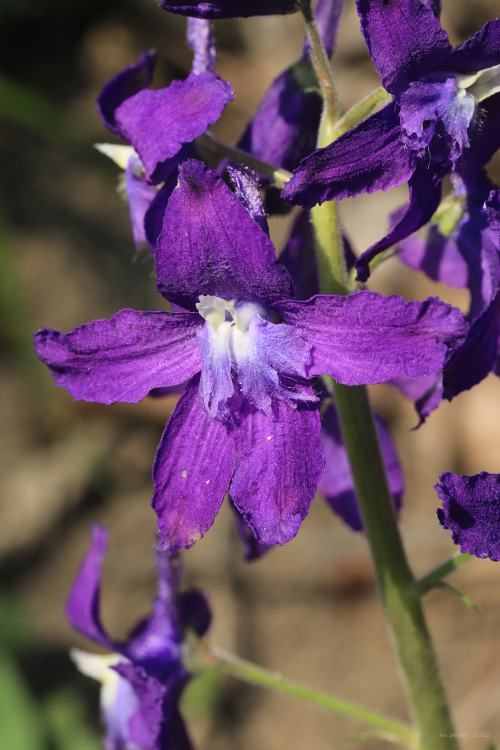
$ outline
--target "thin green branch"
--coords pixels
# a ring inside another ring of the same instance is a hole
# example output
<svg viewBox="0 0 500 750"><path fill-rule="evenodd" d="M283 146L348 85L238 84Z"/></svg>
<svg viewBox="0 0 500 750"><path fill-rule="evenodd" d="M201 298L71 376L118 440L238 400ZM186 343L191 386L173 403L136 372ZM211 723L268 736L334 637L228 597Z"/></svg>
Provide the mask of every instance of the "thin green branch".
<svg viewBox="0 0 500 750"><path fill-rule="evenodd" d="M473 555L466 553L457 553L451 558L438 566L417 581L416 586L419 593L423 595L433 588L439 585L445 577L473 558Z"/></svg>
<svg viewBox="0 0 500 750"><path fill-rule="evenodd" d="M336 123L332 133L334 140L355 127L368 117L379 106L384 106L392 100L392 96L382 87L378 87L348 110Z"/></svg>
<svg viewBox="0 0 500 750"><path fill-rule="evenodd" d="M207 666L219 669L225 673L245 682L291 696L315 706L359 722L376 730L379 738L401 743L410 748L414 747L414 733L408 725L325 693L303 684L287 679L277 672L272 672L226 652L216 647L210 646L193 636L190 642L192 648L205 667Z"/></svg>
<svg viewBox="0 0 500 750"><path fill-rule="evenodd" d="M284 169L275 167L242 150L219 141L210 134L207 133L196 138L195 145L204 155L213 155L220 159L224 157L228 158L236 162L247 166L256 171L269 177L278 187L283 188L285 184L292 177L291 173Z"/></svg>

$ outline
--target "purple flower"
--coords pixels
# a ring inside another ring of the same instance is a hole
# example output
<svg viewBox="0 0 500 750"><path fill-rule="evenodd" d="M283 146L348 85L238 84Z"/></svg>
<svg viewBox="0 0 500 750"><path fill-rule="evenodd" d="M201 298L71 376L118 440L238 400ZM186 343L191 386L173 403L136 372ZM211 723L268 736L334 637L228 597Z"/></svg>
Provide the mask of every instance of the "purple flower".
<svg viewBox="0 0 500 750"><path fill-rule="evenodd" d="M261 15L284 14L296 12L299 7L299 0L204 0L200 2L196 0L161 0L161 7L168 11L187 16L210 19L224 18L247 17Z"/></svg>
<svg viewBox="0 0 500 750"><path fill-rule="evenodd" d="M97 148L117 162L125 171L125 186L129 204L134 241L138 251L148 245L154 247L168 198L176 183L179 163L187 157L187 146L218 119L226 105L233 97L230 84L220 79L213 71L215 64L215 49L209 22L189 18L188 41L194 50L193 71L185 81L175 80L165 89L149 90L156 62L156 55L152 52L144 53L137 64L127 67L111 79L103 88L97 100L98 113L106 127L129 143L130 147L101 144Z"/></svg>
<svg viewBox="0 0 500 750"><path fill-rule="evenodd" d="M192 750L178 707L178 700L190 676L180 660L183 630L189 627L200 636L207 631L210 621L210 614L207 603L201 593L193 591L178 595L177 586L180 572L174 561L161 552L157 552L158 588L151 615L138 624L126 643L113 641L104 630L99 616L101 575L107 544L107 531L102 527L95 525L92 530L91 545L74 583L67 602L66 615L72 626L96 643L113 652L107 655L90 654L74 649L71 654L81 672L102 682L101 705L106 732L105 743L107 750L122 750L127 747L145 750Z"/></svg>
<svg viewBox="0 0 500 750"><path fill-rule="evenodd" d="M384 87L395 97L391 103L328 146L313 153L302 162L283 192L284 199L309 207L316 203L388 188L409 181L410 201L406 212L388 235L371 248L357 261L358 277L364 281L369 275L368 263L376 254L414 232L431 218L440 201L440 183L445 174L456 167L474 139L482 140L485 126L496 147L500 144L500 122L497 102L500 89L500 20L490 22L471 39L453 51L446 34L432 10L420 0L356 0L363 33ZM491 153L490 136L486 149Z"/></svg>
<svg viewBox="0 0 500 750"><path fill-rule="evenodd" d="M440 484L434 485L443 507L437 510L438 520L443 528L449 529L454 543L460 546L461 552L466 552L481 558L489 558L495 561L500 561L500 475L483 472L474 476L459 476L450 472L446 472L440 475Z"/></svg>
<svg viewBox="0 0 500 750"><path fill-rule="evenodd" d="M322 103L316 78L311 66L309 41L306 39L301 59L281 73L271 84L252 119L239 142L238 147L277 167L281 167L290 171L297 167L300 161L315 149L322 108ZM328 54L333 53L342 7L342 0L319 0L315 12L319 31ZM282 212L285 207L282 201L277 202L277 188L269 188L268 199L270 212Z"/></svg>
<svg viewBox="0 0 500 750"><path fill-rule="evenodd" d="M284 266L278 263L269 237L215 172L194 159L181 165L178 184L169 201L155 255L158 290L167 300L187 310L179 313L120 311L110 320L98 320L66 334L46 329L35 334L36 353L50 368L56 382L77 398L109 404L117 401L138 402L152 390L189 380L161 439L153 470L155 489L153 501L163 545L171 552L194 544L212 524L226 491L260 543L283 544L294 536L307 512L323 469L318 398L309 381L317 375L328 374L346 385L382 382L403 373L415 378L441 369L451 349L461 342L467 328L459 311L435 299L415 302L364 291L345 296L318 295L304 302L292 299L291 280Z"/></svg>

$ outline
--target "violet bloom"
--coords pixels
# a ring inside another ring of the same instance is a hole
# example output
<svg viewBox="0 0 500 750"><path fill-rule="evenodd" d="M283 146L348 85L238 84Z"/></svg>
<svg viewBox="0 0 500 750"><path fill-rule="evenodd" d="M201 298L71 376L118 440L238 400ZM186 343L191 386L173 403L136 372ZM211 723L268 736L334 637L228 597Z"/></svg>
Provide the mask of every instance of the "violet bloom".
<svg viewBox="0 0 500 750"><path fill-rule="evenodd" d="M113 159L124 171L126 193L129 201L132 228L135 245L139 251L146 245L153 247L168 198L176 183L178 166L185 157L186 146L218 119L228 102L233 100L231 85L214 74L216 54L208 22L191 19L188 25L188 41L194 51L193 70L187 79L173 81L167 88L149 90L156 62L156 55L152 52L144 53L137 64L127 67L111 79L103 88L97 100L97 106L100 117L107 128L131 145L98 144L98 149Z"/></svg>
<svg viewBox="0 0 500 750"><path fill-rule="evenodd" d="M49 366L57 384L66 388L75 398L110 404L117 401L138 402L153 389L189 380L161 439L153 470L155 489L153 501L163 546L171 552L192 545L211 527L226 491L260 543L283 544L296 534L313 498L323 469L318 400L309 379L325 373L347 385L383 382L403 373L415 378L441 369L450 351L462 341L467 327L459 311L435 299L415 302L364 291L345 296L318 295L304 302L292 299L291 278L277 260L270 238L216 173L194 159L181 165L178 184L169 201L155 255L158 290L167 300L187 310L180 313L120 311L110 320L97 320L68 334L46 329L34 335L38 356Z"/></svg>
<svg viewBox="0 0 500 750"><path fill-rule="evenodd" d="M317 81L310 60L310 46L306 36L301 59L281 73L271 84L237 146L271 165L291 171L296 168L301 160L315 149L322 108L322 102ZM328 55L332 55L334 48L343 4L342 0L319 0L315 8L315 15L319 32ZM288 208L282 201L277 202L278 188L268 188L267 195L269 213L282 212ZM264 177L264 184L269 183L268 179Z"/></svg>
<svg viewBox="0 0 500 750"><path fill-rule="evenodd" d="M376 254L414 232L431 218L440 201L442 179L447 172L453 171L475 138L481 140L485 119L493 118L490 129L495 132L496 146L500 145L500 118L496 103L500 89L500 20L493 21L454 51L437 17L421 0L357 0L362 30L383 85L394 98L392 102L331 144L306 158L285 188L283 196L291 202L310 207L316 203L392 187L409 181L410 202L404 215L388 235L371 248L357 261L358 277L364 281L369 275L368 263Z"/></svg>
<svg viewBox="0 0 500 750"><path fill-rule="evenodd" d="M436 484L435 488L443 506L437 511L438 519L442 527L449 530L454 543L460 546L461 552L466 552L480 558L489 558L494 561L500 561L500 475L483 472L474 476L459 476L450 472L446 472L440 475L440 484Z"/></svg>
<svg viewBox="0 0 500 750"><path fill-rule="evenodd" d="M244 17L262 15L285 14L296 12L299 8L299 0L201 0L161 0L161 7L168 11L187 16L210 19Z"/></svg>
<svg viewBox="0 0 500 750"><path fill-rule="evenodd" d="M104 630L99 616L101 575L107 544L107 531L102 527L95 525L92 530L91 544L69 595L66 611L67 617L72 626L96 643L113 652L109 655L91 654L74 648L71 655L81 672L102 682L101 706L105 731L105 750L192 750L178 706L179 697L190 677L181 660L182 632L189 627L201 636L207 631L210 621L210 613L205 599L197 590L177 594L179 572L176 563L161 552L157 552L158 588L151 615L138 624L126 643L113 641Z"/></svg>

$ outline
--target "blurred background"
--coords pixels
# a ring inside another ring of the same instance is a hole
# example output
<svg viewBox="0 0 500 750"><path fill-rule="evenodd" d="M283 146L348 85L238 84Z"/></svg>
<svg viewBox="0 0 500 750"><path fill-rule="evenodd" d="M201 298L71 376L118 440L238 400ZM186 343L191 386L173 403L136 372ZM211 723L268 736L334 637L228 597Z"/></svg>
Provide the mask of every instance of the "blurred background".
<svg viewBox="0 0 500 750"><path fill-rule="evenodd" d="M165 13L151 0L0 0L0 319L2 411L0 449L0 750L95 750L99 749L98 685L77 673L67 654L70 647L95 648L73 633L63 618L65 599L88 544L90 523L98 521L110 529L110 547L104 579L103 620L114 638L120 638L146 612L155 590L151 464L162 430L174 404L170 398L109 407L75 402L53 384L47 371L32 354L31 333L42 326L67 330L95 318L108 317L121 308L164 309L164 301L155 291L153 265L148 252L136 254L131 237L127 207L117 193L118 169L93 148L93 143L114 140L97 119L94 100L105 82L151 47L159 52L155 88L188 74L192 57L184 41L185 19ZM187 583L205 588L214 609L211 642L267 667L402 719L408 717L385 628L365 539L347 530L318 496L296 539L253 564L244 564L230 511L226 507L206 537L184 556ZM437 498L432 488L442 470L500 472L500 382L492 375L479 387L442 406L419 431L413 407L386 385L372 388L373 401L394 435L408 481L401 524L411 563L419 576L457 551L435 518ZM486 735L500 742L500 567L495 562L472 560L450 580L479 604L479 615L445 590L428 594L426 607L444 678L465 749L487 748ZM355 746L358 726L288 699L209 674L192 684L182 704L192 737L200 750L345 748ZM236 97L213 130L221 138L235 144L273 77L301 55L303 31L299 16L217 22L220 75L232 82ZM353 0L346 0L334 61L344 111L380 83L361 38ZM345 201L342 206L345 227L358 253L386 232L388 213L407 199L405 188ZM372 276L371 289L420 299L433 293L466 308L465 295L431 283L391 259ZM443 23L458 44L497 14L495 0L443 0ZM272 222L272 235L279 248L286 239L289 218ZM500 173L493 162L489 175L498 182Z"/></svg>

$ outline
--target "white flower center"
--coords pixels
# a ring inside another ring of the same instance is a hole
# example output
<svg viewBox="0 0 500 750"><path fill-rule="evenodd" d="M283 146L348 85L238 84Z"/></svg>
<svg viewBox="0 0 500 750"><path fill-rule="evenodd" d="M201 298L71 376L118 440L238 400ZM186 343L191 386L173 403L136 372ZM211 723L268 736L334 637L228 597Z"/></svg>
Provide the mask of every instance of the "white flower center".
<svg viewBox="0 0 500 750"><path fill-rule="evenodd" d="M228 323L231 327L235 326L240 332L246 332L253 317L259 316L266 320L266 311L264 307L252 302L239 303L235 300L227 301L219 297L207 295L201 295L196 306L201 316L211 324L215 331L219 331L219 329L223 323Z"/></svg>

